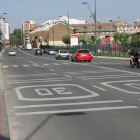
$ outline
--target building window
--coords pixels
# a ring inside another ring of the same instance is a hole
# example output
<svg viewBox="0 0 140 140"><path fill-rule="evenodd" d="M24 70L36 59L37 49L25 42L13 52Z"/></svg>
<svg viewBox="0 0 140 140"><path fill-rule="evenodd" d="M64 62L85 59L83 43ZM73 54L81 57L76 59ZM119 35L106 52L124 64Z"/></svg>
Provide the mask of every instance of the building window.
<svg viewBox="0 0 140 140"><path fill-rule="evenodd" d="M106 32L106 34L109 34L109 32Z"/></svg>

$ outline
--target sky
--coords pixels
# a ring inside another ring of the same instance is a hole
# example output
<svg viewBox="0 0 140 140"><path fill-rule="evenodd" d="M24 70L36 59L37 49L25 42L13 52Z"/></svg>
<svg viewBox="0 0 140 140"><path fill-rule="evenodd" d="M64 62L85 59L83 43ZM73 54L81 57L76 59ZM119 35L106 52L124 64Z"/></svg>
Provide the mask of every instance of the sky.
<svg viewBox="0 0 140 140"><path fill-rule="evenodd" d="M36 22L36 24L40 24L46 20L51 19L59 19L59 16L67 16L67 12L69 11L69 17L72 18L82 18L82 19L87 21L88 23L93 22L93 20L90 16L90 12L87 5L82 4L82 2L87 2L89 5L93 14L95 9L94 0L43 0L0 0L0 14L5 13L6 11L7 15L4 15L4 16L10 25L10 32L13 32L14 29L18 29L22 27L22 23L26 22L24 21L32 20ZM97 21L100 22L109 22L109 20L114 20L112 21L118 20L118 17L120 17L122 21L122 22L126 22L130 24L134 24L135 21L140 18L140 10L139 6L140 4L140 0L96 0L97 6L96 4L97 10Z"/></svg>

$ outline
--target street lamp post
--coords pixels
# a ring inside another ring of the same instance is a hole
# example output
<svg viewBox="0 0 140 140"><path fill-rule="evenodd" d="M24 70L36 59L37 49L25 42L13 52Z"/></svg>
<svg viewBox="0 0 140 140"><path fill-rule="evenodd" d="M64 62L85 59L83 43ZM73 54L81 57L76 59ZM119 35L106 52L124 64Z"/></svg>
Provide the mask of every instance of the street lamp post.
<svg viewBox="0 0 140 140"><path fill-rule="evenodd" d="M118 26L119 27L118 32L118 38L120 44L120 27ZM120 17L117 18L120 20Z"/></svg>
<svg viewBox="0 0 140 140"><path fill-rule="evenodd" d="M83 4L87 4L88 7L92 16L94 21L95 21L95 39L96 51L96 58L97 56L97 45L96 44L97 40L97 36L96 31L97 31L96 26L96 0L95 1L95 10L94 15L92 12L90 8L88 3L86 2L81 3Z"/></svg>
<svg viewBox="0 0 140 140"><path fill-rule="evenodd" d="M112 32L112 20L109 20L110 24L111 32L110 38L110 42L111 44Z"/></svg>
<svg viewBox="0 0 140 140"><path fill-rule="evenodd" d="M0 18L2 18L4 14L8 14L6 13L2 13L2 16L1 14Z"/></svg>

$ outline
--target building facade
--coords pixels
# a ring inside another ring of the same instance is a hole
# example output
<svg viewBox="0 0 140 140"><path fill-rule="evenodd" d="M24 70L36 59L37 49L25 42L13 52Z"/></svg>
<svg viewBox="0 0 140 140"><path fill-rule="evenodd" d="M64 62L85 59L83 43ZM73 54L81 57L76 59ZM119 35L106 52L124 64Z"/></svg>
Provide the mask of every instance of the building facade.
<svg viewBox="0 0 140 140"><path fill-rule="evenodd" d="M26 22L22 24L22 28L21 32L22 36L22 44L25 45L31 42L30 41L29 33L34 30L38 27L37 23L36 25L34 21L26 21Z"/></svg>
<svg viewBox="0 0 140 140"><path fill-rule="evenodd" d="M6 19L4 18L0 18L0 42L6 46L9 46L10 44L10 26L8 22L4 20Z"/></svg>
<svg viewBox="0 0 140 140"><path fill-rule="evenodd" d="M64 35L68 35L68 28L67 24L66 24L62 22L58 22L56 23L46 24L45 26L41 27L39 27L31 32L30 33L30 42L31 42L33 47L35 48L39 48L40 45L44 45L59 46L63 46L67 45L63 43L62 38ZM69 34L74 34L75 32L74 28L70 26L69 27Z"/></svg>
<svg viewBox="0 0 140 140"><path fill-rule="evenodd" d="M57 20L47 20L43 23L40 25L52 24L50 23L56 22L54 23L61 22L69 24L68 23L68 21L70 25L73 24L85 24L86 22L87 21L80 19L82 18L72 19L67 18L69 17L63 16L59 16L61 17Z"/></svg>

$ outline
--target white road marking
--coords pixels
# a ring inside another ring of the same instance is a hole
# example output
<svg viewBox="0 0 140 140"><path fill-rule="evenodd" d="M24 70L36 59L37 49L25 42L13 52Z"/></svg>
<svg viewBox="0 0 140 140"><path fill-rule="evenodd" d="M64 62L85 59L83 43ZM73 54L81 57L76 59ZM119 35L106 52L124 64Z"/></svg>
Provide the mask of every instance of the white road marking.
<svg viewBox="0 0 140 140"><path fill-rule="evenodd" d="M99 89L103 91L107 91L105 89L98 87L94 85L91 85L94 87Z"/></svg>
<svg viewBox="0 0 140 140"><path fill-rule="evenodd" d="M55 63L51 63L54 65L59 65L61 64Z"/></svg>
<svg viewBox="0 0 140 140"><path fill-rule="evenodd" d="M53 71L55 70L51 69L49 70Z"/></svg>
<svg viewBox="0 0 140 140"><path fill-rule="evenodd" d="M140 89L140 84L130 83L128 84L123 84L125 85L136 89Z"/></svg>
<svg viewBox="0 0 140 140"><path fill-rule="evenodd" d="M20 67L17 65L13 65L13 67Z"/></svg>
<svg viewBox="0 0 140 140"><path fill-rule="evenodd" d="M34 76L36 77L41 76L45 76L43 77L47 76L60 75L56 73L40 73L38 74L28 74L14 75L6 75L6 78L13 78L17 77L15 78L20 77L33 77L31 76L35 77Z"/></svg>
<svg viewBox="0 0 140 140"><path fill-rule="evenodd" d="M86 80L99 79L117 79L127 77L137 77L139 77L135 75L135 76L134 75L130 76L132 75L128 76L127 75L125 76L116 76L112 77L114 76L110 77L101 77L89 78L84 78L81 80Z"/></svg>
<svg viewBox="0 0 140 140"><path fill-rule="evenodd" d="M33 64L33 66L41 66L37 64Z"/></svg>
<svg viewBox="0 0 140 140"><path fill-rule="evenodd" d="M3 66L3 68L8 68L10 66Z"/></svg>
<svg viewBox="0 0 140 140"><path fill-rule="evenodd" d="M64 75L67 76L65 77L72 78L72 77L68 75Z"/></svg>
<svg viewBox="0 0 140 140"><path fill-rule="evenodd" d="M92 76L88 76L76 77L79 78L97 78L100 77L98 78L103 77L110 77L123 76L131 76L135 74L120 74L118 75L104 75Z"/></svg>
<svg viewBox="0 0 140 140"><path fill-rule="evenodd" d="M122 89L108 84L121 83L125 83L136 82L140 81L140 80L123 80L121 81L116 81L102 82L101 84L108 87L118 90L122 92L128 93L131 94L140 94L140 92L135 92Z"/></svg>
<svg viewBox="0 0 140 140"><path fill-rule="evenodd" d="M51 65L49 64L41 64L45 66Z"/></svg>
<svg viewBox="0 0 140 140"><path fill-rule="evenodd" d="M34 115L49 114L53 114L64 113L68 113L72 112L70 113L79 112L86 112L99 111L114 110L129 109L137 109L140 107L134 106L120 106L116 107L108 107L98 108L94 108L80 109L76 109L66 110L62 110L48 111L33 112L27 112L19 113L15 113L16 116L23 116Z"/></svg>
<svg viewBox="0 0 140 140"><path fill-rule="evenodd" d="M23 67L29 67L29 65L23 65Z"/></svg>
<svg viewBox="0 0 140 140"><path fill-rule="evenodd" d="M65 65L70 65L70 63L61 63Z"/></svg>
<svg viewBox="0 0 140 140"><path fill-rule="evenodd" d="M37 65L37 64L31 61L27 61L35 65Z"/></svg>
<svg viewBox="0 0 140 140"><path fill-rule="evenodd" d="M110 70L118 72L130 73L133 74L140 75L140 73L132 72L123 70L115 69L104 67L98 66L98 68L107 69L105 70ZM85 66L86 65L87 67L87 64L81 64L73 62L68 62L71 64L84 65ZM56 61L56 60L49 58L41 57L41 58L42 59L46 59ZM18 50L28 55L32 56L34 56L23 51L21 51L20 49ZM40 57L36 56L33 57L39 58L40 58ZM60 62L64 62L66 61L62 61ZM90 65L93 67L95 66Z"/></svg>
<svg viewBox="0 0 140 140"><path fill-rule="evenodd" d="M59 100L64 100L79 99L84 99L91 98L99 96L99 94L95 93L95 92L85 88L79 85L73 84L55 84L51 85L42 85L28 86L24 86L16 88L15 90L17 94L19 100L30 101L44 101ZM86 94L83 96L77 96L65 97L49 98L24 98L21 93L20 90L23 89L31 88L44 87L65 87L63 86L76 87L82 89L85 93L86 91ZM87 93L90 93L92 95L87 95ZM69 80L71 80L70 78Z"/></svg>
<svg viewBox="0 0 140 140"><path fill-rule="evenodd" d="M63 73L70 74L74 74L72 75L77 74L75 75L80 74L88 74L92 73L90 74L95 73L107 73L116 72L118 71L113 71L109 70L111 71L107 70L97 70L93 71L86 71L72 72L65 72Z"/></svg>
<svg viewBox="0 0 140 140"><path fill-rule="evenodd" d="M99 104L114 103L121 103L125 101L119 100L111 100L109 101L101 101L87 102L72 103L67 103L53 104L49 104L35 105L20 106L16 106L12 108L16 109L31 108L47 107L62 106L67 106L80 105L84 105L95 104Z"/></svg>
<svg viewBox="0 0 140 140"><path fill-rule="evenodd" d="M68 81L72 79L64 78L49 78L47 79L35 79L21 80L13 80L7 81L7 84L11 84L22 83L31 83L42 82L46 82L59 81Z"/></svg>

